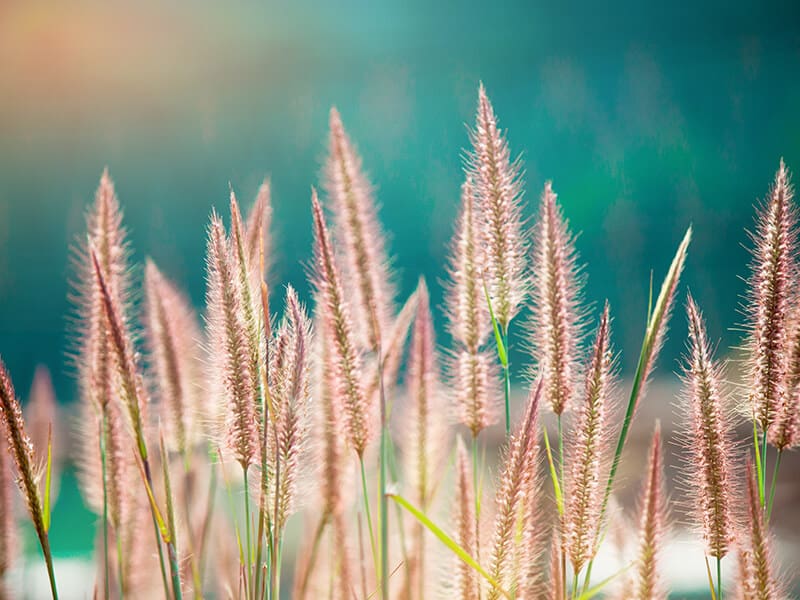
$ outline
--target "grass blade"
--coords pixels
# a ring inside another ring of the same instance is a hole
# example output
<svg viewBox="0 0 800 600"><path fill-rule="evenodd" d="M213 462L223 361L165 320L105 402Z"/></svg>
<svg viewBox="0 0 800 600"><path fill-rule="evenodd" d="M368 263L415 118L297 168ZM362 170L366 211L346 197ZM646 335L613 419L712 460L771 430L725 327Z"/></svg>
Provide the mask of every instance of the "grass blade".
<svg viewBox="0 0 800 600"><path fill-rule="evenodd" d="M52 424L48 431L48 437L47 458L45 476L45 481L43 503L43 522L45 532L49 532L51 521L51 488L52 466Z"/></svg>
<svg viewBox="0 0 800 600"><path fill-rule="evenodd" d="M553 459L546 427L543 429L546 451L550 473L553 484L554 492L559 515L563 517L564 511L563 497L556 468Z"/></svg>
<svg viewBox="0 0 800 600"><path fill-rule="evenodd" d="M510 594L501 588L498 582L490 575L460 546L440 528L434 523L423 513L402 496L398 494L391 493L387 493L387 497L392 499L412 515L449 549L460 559L472 568L505 597L511 600Z"/></svg>
<svg viewBox="0 0 800 600"><path fill-rule="evenodd" d="M577 600L589 600L598 594L610 583L629 569L631 568L632 564L631 563L619 571L611 575L577 597Z"/></svg>

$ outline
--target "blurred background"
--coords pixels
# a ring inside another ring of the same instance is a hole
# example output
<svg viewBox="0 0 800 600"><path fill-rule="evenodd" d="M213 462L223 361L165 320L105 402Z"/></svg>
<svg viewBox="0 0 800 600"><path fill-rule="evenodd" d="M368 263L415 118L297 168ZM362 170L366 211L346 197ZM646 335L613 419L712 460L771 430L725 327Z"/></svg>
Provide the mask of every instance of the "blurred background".
<svg viewBox="0 0 800 600"><path fill-rule="evenodd" d="M457 207L467 129L473 120L479 80L485 84L515 154L524 156L527 214L532 214L545 179L552 179L588 267L587 299L597 305L607 296L611 303L623 375L631 375L643 331L651 269L659 282L686 227L691 223L696 231L684 280L706 311L711 336L725 349L740 342L738 309L748 257L746 229L752 225L754 201L764 196L781 159L800 170L800 5L792 1L726 1L654 3L623 0L604 6L588 1L493 3L217 2L103 3L80 0L70 3L0 2L0 350L23 397L38 362L50 367L60 403L72 403L77 389L68 363L70 247L84 231L84 215L105 166L115 180L137 263L150 256L188 291L198 308L203 304L205 231L213 205L226 213L229 184L248 206L264 176L272 178L276 256L274 284L292 283L308 299L304 270L311 254L309 186L319 184L329 108L336 104L375 184L403 298L412 291L420 274L426 277L439 304L446 248ZM52 540L57 557L85 557L91 554L93 517L85 510L69 471L59 498ZM659 378L645 413L671 420L677 368L686 329L680 310L660 362ZM797 541L797 491L784 493L782 540ZM791 574L798 568L796 556L783 565ZM653 420L642 416L642 437Z"/></svg>

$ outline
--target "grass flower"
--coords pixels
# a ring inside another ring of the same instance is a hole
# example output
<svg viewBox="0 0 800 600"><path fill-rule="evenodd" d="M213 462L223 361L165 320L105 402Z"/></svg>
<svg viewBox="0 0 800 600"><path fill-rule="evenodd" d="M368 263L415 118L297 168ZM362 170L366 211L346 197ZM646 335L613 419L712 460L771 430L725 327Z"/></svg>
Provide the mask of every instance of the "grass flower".
<svg viewBox="0 0 800 600"><path fill-rule="evenodd" d="M787 320L794 292L793 283L797 268L795 263L797 252L796 228L797 224L796 210L792 203L793 190L789 182L789 172L782 160L767 199L758 210L755 229L751 236L754 246L745 307L747 322L749 357L747 364L749 375L749 399L755 419L765 435L774 420L786 393L786 358L789 347Z"/></svg>
<svg viewBox="0 0 800 600"><path fill-rule="evenodd" d="M602 500L601 478L607 465L609 445L608 417L610 397L613 385L614 356L610 341L610 325L609 306L606 302L597 330L585 378L584 398L578 409L577 421L571 436L571 443L568 457L570 469L566 490L566 532L568 553L575 573L579 573L586 562L594 557L598 543L597 536Z"/></svg>
<svg viewBox="0 0 800 600"><path fill-rule="evenodd" d="M253 265L259 265L261 261L261 255L263 250L264 260L262 276L267 279L268 271L272 261L272 246L271 227L272 219L271 184L269 179L265 178L259 188L254 202L248 214L245 229L246 233L245 237L248 260Z"/></svg>
<svg viewBox="0 0 800 600"><path fill-rule="evenodd" d="M667 508L663 477L663 461L661 443L660 425L656 424L649 451L646 479L640 498L641 513L639 525L639 539L637 559L634 568L634 597L638 600L649 600L666 599L667 595L660 566L660 557L666 528Z"/></svg>
<svg viewBox="0 0 800 600"><path fill-rule="evenodd" d="M735 524L732 511L733 499L736 495L733 474L734 462L731 432L723 403L722 376L720 365L714 361L703 317L698 306L690 294L686 307L689 329L688 352L683 369L683 375L687 405L687 432L684 437L684 446L689 454L685 468L686 488L692 499L696 523L700 525L707 555L720 559L727 554L734 541Z"/></svg>
<svg viewBox="0 0 800 600"><path fill-rule="evenodd" d="M742 535L740 550L743 554L744 572L739 575L744 579L741 583L744 600L776 600L785 597L779 584L775 577L774 561L771 536L768 531L764 516L764 512L759 500L758 485L753 468L752 462L748 458L745 472L747 483L746 514L747 530Z"/></svg>
<svg viewBox="0 0 800 600"><path fill-rule="evenodd" d="M472 468L466 447L462 439L458 437L456 453L456 482L453 515L457 542L469 555L478 559L475 535L475 514L474 491L472 487ZM477 573L467 564L459 560L453 582L453 595L460 600L476 600L479 596L479 583Z"/></svg>
<svg viewBox="0 0 800 600"><path fill-rule="evenodd" d="M551 184L547 182L542 194L538 220L535 227L532 268L533 272L531 291L533 310L529 329L532 349L531 356L537 360L534 371L544 379L544 400L556 415L561 415L574 396L580 368L581 292L583 278L579 270L573 236L568 232L568 223L563 217Z"/></svg>
<svg viewBox="0 0 800 600"><path fill-rule="evenodd" d="M486 281L492 306L501 331L506 332L510 322L519 310L527 294L525 275L527 246L521 207L522 189L521 173L522 167L520 160L512 160L507 140L498 126L498 120L482 83L479 88L478 105L475 128L470 134L472 149L469 155L467 174L474 181L475 192L482 221L481 233Z"/></svg>

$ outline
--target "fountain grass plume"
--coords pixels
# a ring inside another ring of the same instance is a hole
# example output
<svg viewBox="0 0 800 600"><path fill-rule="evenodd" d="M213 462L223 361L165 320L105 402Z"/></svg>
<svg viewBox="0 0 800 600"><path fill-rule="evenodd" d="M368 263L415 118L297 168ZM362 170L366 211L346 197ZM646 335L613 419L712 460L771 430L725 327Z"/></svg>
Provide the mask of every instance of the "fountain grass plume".
<svg viewBox="0 0 800 600"><path fill-rule="evenodd" d="M325 333L330 336L330 350L334 359L333 380L337 401L344 409L346 430L350 444L359 457L363 457L366 446L372 436L370 409L362 384L362 374L361 361L353 340L353 322L351 317L349 304L345 301L340 272L335 262L330 237L315 190L312 190L312 208L314 221L315 243L315 265L314 282L322 308L321 314L326 321L324 329Z"/></svg>
<svg viewBox="0 0 800 600"><path fill-rule="evenodd" d="M490 563L490 574L499 583L501 588L513 593L516 587L514 579L513 557L515 553L516 528L519 514L525 503L526 492L530 490L530 480L535 476L537 465L537 427L539 402L543 391L543 383L540 379L532 385L523 419L509 440L503 465L498 481L495 501L496 511L493 542ZM488 600L497 600L500 596L500 592L495 586L488 591Z"/></svg>
<svg viewBox="0 0 800 600"><path fill-rule="evenodd" d="M272 252L273 248L271 230L272 218L271 183L269 178L264 178L258 190L255 201L248 213L245 225L245 243L249 262L253 265L260 265L262 253L264 258L263 262L262 277L268 280L268 272L273 260Z"/></svg>
<svg viewBox="0 0 800 600"><path fill-rule="evenodd" d="M797 273L797 213L792 201L793 191L785 163L781 160L773 185L763 204L757 211L755 230L750 235L753 244L751 270L744 307L747 323L749 357L747 361L749 400L754 418L765 435L773 421L786 395L786 359L789 344L787 321L791 304L796 293L794 279Z"/></svg>
<svg viewBox="0 0 800 600"><path fill-rule="evenodd" d="M789 341L788 360L786 372L786 381L783 398L776 410L774 420L768 431L768 440L781 453L785 450L800 446L800 308L794 307L788 324L789 334Z"/></svg>
<svg viewBox="0 0 800 600"><path fill-rule="evenodd" d="M13 473L11 463L11 457L3 451L0 455L0 597L2 597L2 587L6 575L15 565L15 558L18 548L18 533L12 491Z"/></svg>
<svg viewBox="0 0 800 600"><path fill-rule="evenodd" d="M532 315L529 326L529 338L531 342L531 355L536 361L533 371L544 379L544 400L556 415L561 415L574 396L577 387L580 368L580 345L582 319L581 294L584 278L577 263L578 259L573 237L568 230L568 223L564 218L551 184L547 182L542 193L538 219L534 231L531 287Z"/></svg>
<svg viewBox="0 0 800 600"><path fill-rule="evenodd" d="M481 245L480 218L473 180L468 176L461 189L461 207L450 249L448 269L449 280L446 300L448 320L448 327L456 346L450 361L450 377L454 390L454 405L458 420L470 429L474 439L481 431L495 422L496 414L491 402L497 387L497 375L494 362L484 347L487 341L491 328L488 308L485 300L480 277L483 259Z"/></svg>
<svg viewBox="0 0 800 600"><path fill-rule="evenodd" d="M249 348L249 338L242 304L241 289L238 284L231 249L227 241L224 226L217 215L213 213L209 230L207 269L207 316L208 338L213 387L221 394L221 402L224 422L218 424L218 435L223 445L232 451L236 459L245 469L254 462L260 447L255 411L254 375L251 371L253 363Z"/></svg>
<svg viewBox="0 0 800 600"><path fill-rule="evenodd" d="M455 492L453 513L454 519L455 538L460 547L479 562L476 544L474 491L472 485L472 467L468 452L463 441L459 436L456 443ZM477 600L480 591L478 575L474 569L460 560L456 560L456 571L453 581L453 590L456 598L460 600Z"/></svg>
<svg viewBox="0 0 800 600"><path fill-rule="evenodd" d="M353 323L354 341L359 348L377 351L390 326L395 292L391 281L385 239L379 223L372 187L362 167L362 161L345 130L339 113L336 108L331 108L329 122L329 147L324 172L324 187L331 202L335 226L334 232L338 247L342 249L342 271L345 275L343 282L352 301L353 311L365 317Z"/></svg>
<svg viewBox="0 0 800 600"><path fill-rule="evenodd" d="M614 356L610 341L610 323L609 306L606 301L597 330L585 376L585 389L581 404L577 408L577 419L571 435L568 456L569 473L566 484L565 526L568 552L575 573L579 573L586 562L594 557L598 543L597 539L602 500L602 476L605 472L609 461L609 438L608 423L609 405L613 388Z"/></svg>
<svg viewBox="0 0 800 600"><path fill-rule="evenodd" d="M183 294L160 271L153 261L148 260L145 269L145 331L154 369L157 394L160 406L160 414L166 427L168 445L183 456L201 440L198 422L204 419L198 386L200 371L199 345L201 337L193 309Z"/></svg>
<svg viewBox="0 0 800 600"><path fill-rule="evenodd" d="M744 562L746 566L741 590L746 591L745 600L777 600L785 597L781 586L775 575L774 559L772 545L772 539L768 530L763 509L760 503L758 488L758 482L750 459L748 456L745 473L747 484L746 513L746 530L741 535L740 552L744 552Z"/></svg>
<svg viewBox="0 0 800 600"><path fill-rule="evenodd" d="M660 427L657 422L652 438L647 467L647 478L641 493L640 502L639 542L634 575L634 599L639 600L666 600L667 595L660 566L663 541L667 525L667 502L664 479Z"/></svg>
<svg viewBox="0 0 800 600"><path fill-rule="evenodd" d="M711 346L708 340L703 314L690 294L687 299L686 309L689 326L688 351L683 368L685 407L681 412L685 414L687 432L682 437L682 443L689 456L684 467L685 486L687 493L691 498L696 522L700 527L707 555L720 559L726 555L734 542L735 521L732 510L733 500L737 495L733 474L734 462L732 432L724 403L722 384L723 379L721 366L714 360Z"/></svg>
<svg viewBox="0 0 800 600"><path fill-rule="evenodd" d="M481 239L489 297L500 329L505 334L511 321L521 307L527 295L528 289L525 274L528 246L521 209L522 189L521 171L522 165L520 159L512 160L507 140L498 126L498 119L481 83L478 94L478 104L475 129L470 132L471 149L467 164L467 176L472 178L482 220Z"/></svg>
<svg viewBox="0 0 800 600"><path fill-rule="evenodd" d="M21 491L46 563L51 590L54 600L58 599L47 527L49 520L49 514L45 514L38 484L39 474L37 470L33 445L25 430L25 426L19 401L14 390L10 376L3 361L0 356L0 419L6 438L8 450L16 467L18 485Z"/></svg>

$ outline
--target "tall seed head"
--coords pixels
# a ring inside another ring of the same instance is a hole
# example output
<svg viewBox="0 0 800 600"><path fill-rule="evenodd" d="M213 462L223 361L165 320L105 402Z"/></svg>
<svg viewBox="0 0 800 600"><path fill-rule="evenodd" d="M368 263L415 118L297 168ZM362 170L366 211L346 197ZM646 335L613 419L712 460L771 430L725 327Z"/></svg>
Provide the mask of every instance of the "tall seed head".
<svg viewBox="0 0 800 600"><path fill-rule="evenodd" d="M558 416L563 412L574 395L579 373L579 347L581 330L581 293L583 278L579 270L573 236L569 233L568 222L564 219L551 183L547 181L542 195L538 221L535 228L531 293L533 307L532 318L529 327L533 358L537 362L536 371L544 380L544 399Z"/></svg>
<svg viewBox="0 0 800 600"><path fill-rule="evenodd" d="M482 220L481 240L483 249L485 277L494 312L501 330L506 331L511 320L518 312L527 294L524 272L526 265L527 245L521 208L522 188L521 173L522 167L520 159L512 160L507 141L498 127L498 121L482 83L479 88L478 106L475 129L469 133L472 147L468 160L467 175L474 180L476 197Z"/></svg>
<svg viewBox="0 0 800 600"><path fill-rule="evenodd" d="M453 510L454 523L459 546L465 550L469 556L477 559L476 544L474 491L472 487L472 465L463 440L459 437L457 441L456 464L456 479L455 502ZM479 583L477 574L469 565L458 559L454 587L454 592L459 600L474 600L478 598Z"/></svg>

